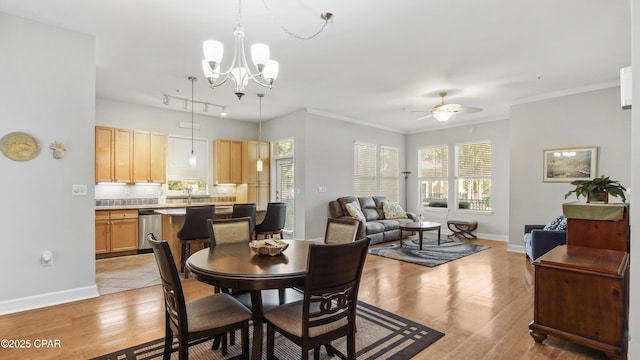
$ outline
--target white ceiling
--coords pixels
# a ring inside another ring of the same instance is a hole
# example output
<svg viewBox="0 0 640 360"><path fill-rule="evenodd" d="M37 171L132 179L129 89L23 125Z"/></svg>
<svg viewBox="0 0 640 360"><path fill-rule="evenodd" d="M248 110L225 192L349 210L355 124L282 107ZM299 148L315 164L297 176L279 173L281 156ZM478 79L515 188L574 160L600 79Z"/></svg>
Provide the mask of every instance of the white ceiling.
<svg viewBox="0 0 640 360"><path fill-rule="evenodd" d="M302 109L402 132L412 132L442 127L432 118L414 121L425 114L410 112L417 109L428 110L440 102L439 92L448 91L447 102L485 109L481 113L461 114L445 127L507 118L510 105L527 100L618 85L620 68L630 64L630 13L628 0L450 0L361 1L329 0L318 1L246 0L242 2L242 24L246 32L246 46L256 42L270 44L272 58L280 62L280 74L271 91L250 83L245 98L238 100L233 93L233 85L229 83L213 90L208 87L201 70L202 41L215 38L225 44L224 71L228 67L233 46L232 31L237 22L238 2L231 0L0 0L0 11L96 36L97 96L163 108L162 94L190 99L192 88L186 76L196 75L195 100L228 106L229 118L258 121L258 91L267 93L263 101L263 119L269 119ZM300 36L313 34L322 24L320 13L333 12L334 18L315 39L303 41L286 34L283 27ZM42 72L46 74L47 54L42 53ZM183 105L173 101L169 108L181 109Z"/></svg>

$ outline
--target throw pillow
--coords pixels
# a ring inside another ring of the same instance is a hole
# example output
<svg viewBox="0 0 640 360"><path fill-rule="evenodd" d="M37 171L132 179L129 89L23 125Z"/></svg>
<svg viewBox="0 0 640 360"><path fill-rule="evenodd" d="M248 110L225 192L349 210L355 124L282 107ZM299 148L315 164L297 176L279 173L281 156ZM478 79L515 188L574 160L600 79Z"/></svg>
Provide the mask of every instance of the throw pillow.
<svg viewBox="0 0 640 360"><path fill-rule="evenodd" d="M354 217L363 222L367 222L366 221L364 214L363 214L359 204L357 201L353 201L355 202L348 203L344 206L349 214L353 217Z"/></svg>
<svg viewBox="0 0 640 360"><path fill-rule="evenodd" d="M399 203L394 203L384 202L382 203L383 207L383 211L385 219L394 219L407 218L406 212L403 210Z"/></svg>
<svg viewBox="0 0 640 360"><path fill-rule="evenodd" d="M543 229L544 230L559 231L566 231L567 227L567 221L565 217L563 216L559 216L547 224Z"/></svg>

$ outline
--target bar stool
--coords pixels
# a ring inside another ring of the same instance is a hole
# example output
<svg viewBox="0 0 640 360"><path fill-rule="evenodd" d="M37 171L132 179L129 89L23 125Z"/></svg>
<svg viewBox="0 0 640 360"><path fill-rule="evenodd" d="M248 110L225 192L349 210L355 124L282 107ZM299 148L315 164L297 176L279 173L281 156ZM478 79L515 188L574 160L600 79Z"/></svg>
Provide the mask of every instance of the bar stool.
<svg viewBox="0 0 640 360"><path fill-rule="evenodd" d="M190 254L192 244L203 244L207 248L209 244L209 232L207 219L215 219L215 205L211 205L209 206L191 206L186 208L186 215L184 224L180 231L177 233L177 237L181 240L182 249L181 260L181 266L180 271L184 273L184 277L188 279L188 270L185 268L186 260Z"/></svg>
<svg viewBox="0 0 640 360"><path fill-rule="evenodd" d="M275 203L268 203L268 204L264 220L255 226L255 239L257 239L258 235L262 235L266 238L278 234L282 240L283 236L283 231L286 220L286 204L282 202L277 202Z"/></svg>
<svg viewBox="0 0 640 360"><path fill-rule="evenodd" d="M251 239L255 230L256 220L256 203L248 203L246 204L233 204L232 214L232 218L250 217L250 223Z"/></svg>

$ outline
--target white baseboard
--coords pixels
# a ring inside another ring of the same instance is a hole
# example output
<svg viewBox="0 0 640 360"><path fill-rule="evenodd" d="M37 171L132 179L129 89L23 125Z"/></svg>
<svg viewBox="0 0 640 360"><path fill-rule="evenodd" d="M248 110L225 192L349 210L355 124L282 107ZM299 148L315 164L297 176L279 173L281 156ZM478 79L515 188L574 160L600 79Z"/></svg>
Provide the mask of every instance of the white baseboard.
<svg viewBox="0 0 640 360"><path fill-rule="evenodd" d="M97 285L94 285L72 289L42 294L3 301L0 302L0 315L2 315L35 309L59 304L91 298L99 296Z"/></svg>
<svg viewBox="0 0 640 360"><path fill-rule="evenodd" d="M507 251L512 252L525 253L525 249L524 245L519 245L509 244L507 247Z"/></svg>

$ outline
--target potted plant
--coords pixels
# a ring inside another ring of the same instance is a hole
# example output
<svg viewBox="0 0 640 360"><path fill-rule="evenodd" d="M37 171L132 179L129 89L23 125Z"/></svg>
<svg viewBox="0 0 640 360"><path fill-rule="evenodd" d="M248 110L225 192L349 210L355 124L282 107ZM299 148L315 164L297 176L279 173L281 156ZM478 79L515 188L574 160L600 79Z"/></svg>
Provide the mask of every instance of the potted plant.
<svg viewBox="0 0 640 360"><path fill-rule="evenodd" d="M626 195L625 197L626 188L621 185L619 181L611 180L609 176L602 176L589 180L576 180L570 183L577 187L565 194L565 199L569 197L572 193L575 193L577 198L583 196L587 198L587 203L594 201L601 201L608 204L608 195L621 198L623 202L626 202Z"/></svg>

